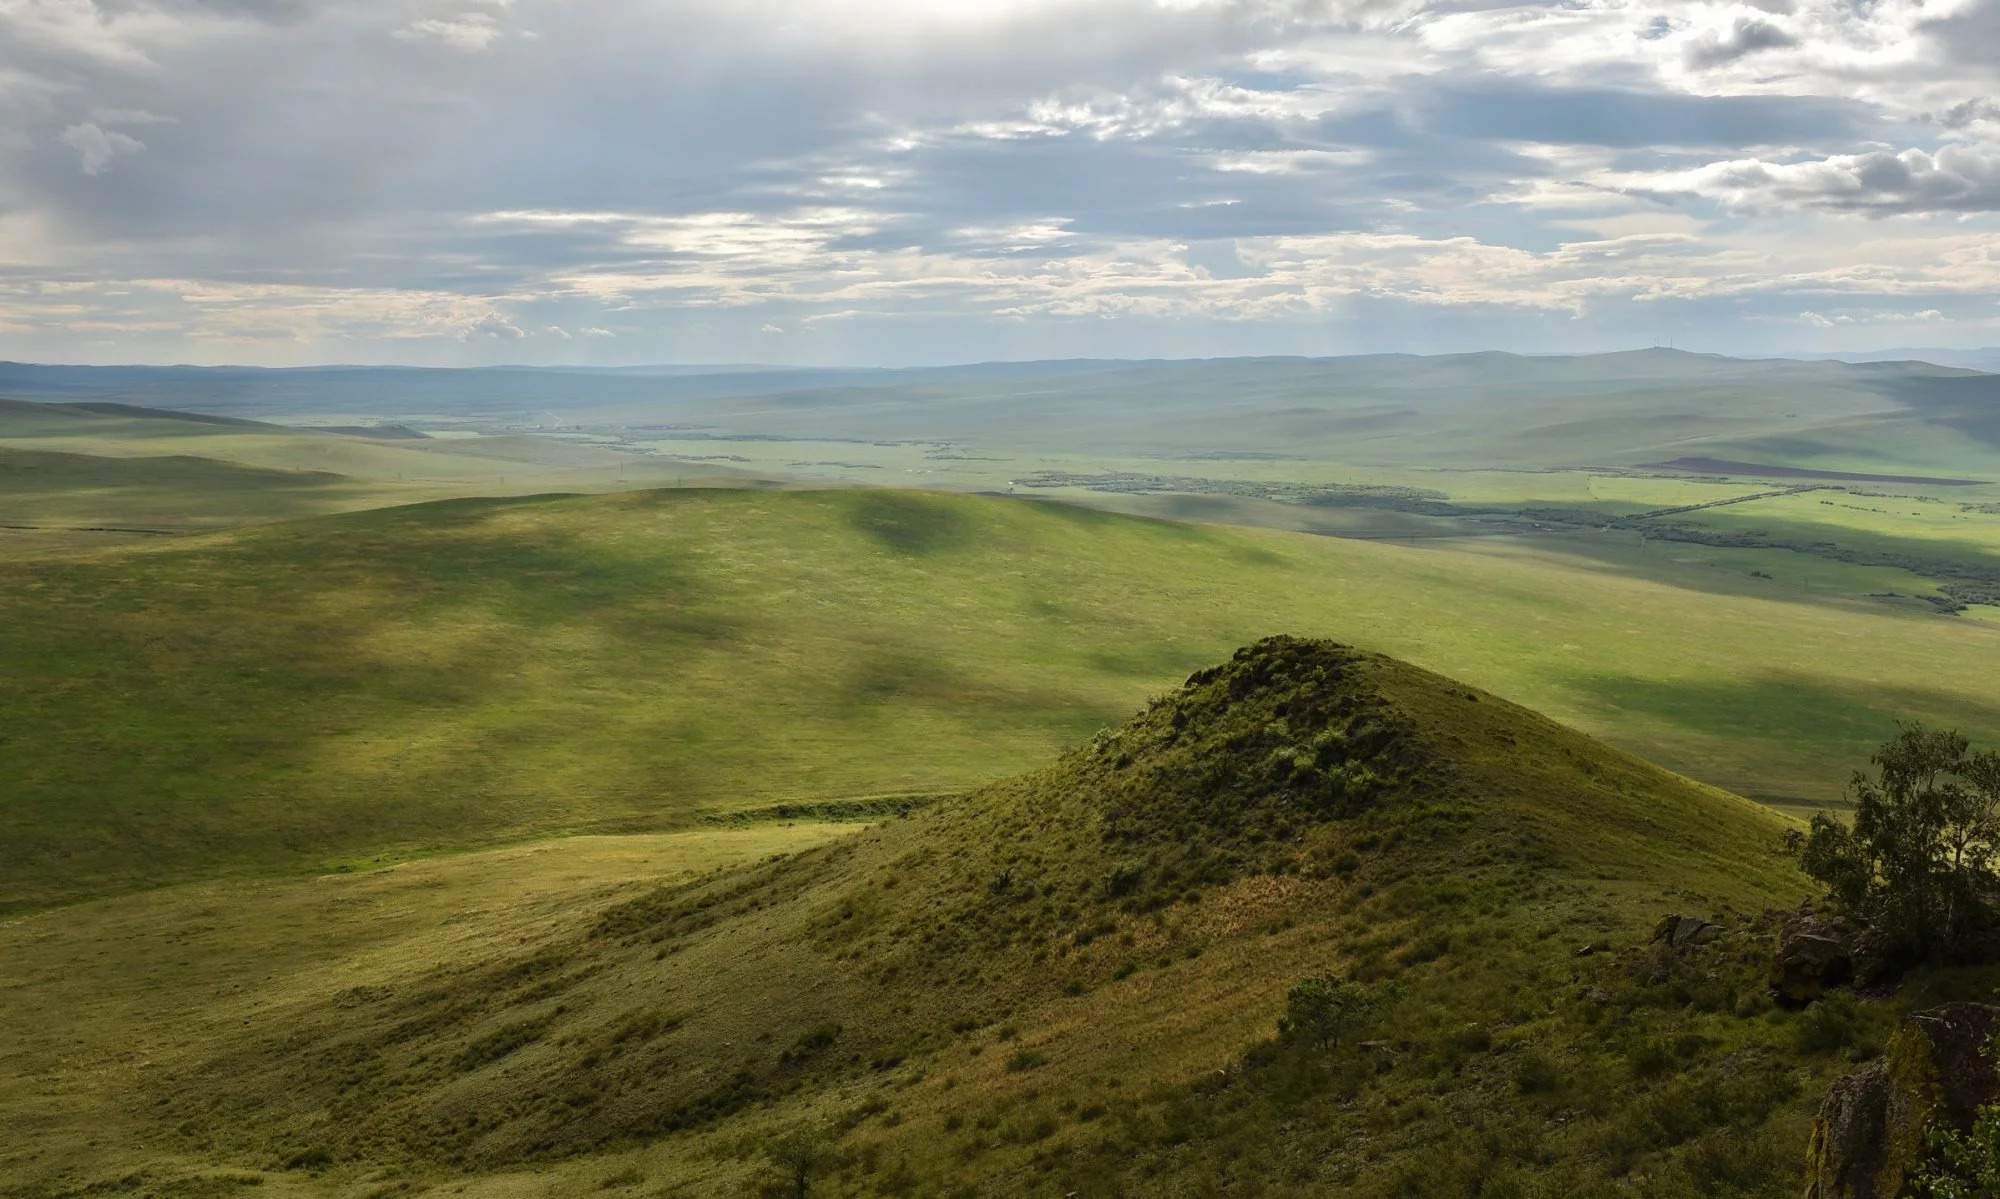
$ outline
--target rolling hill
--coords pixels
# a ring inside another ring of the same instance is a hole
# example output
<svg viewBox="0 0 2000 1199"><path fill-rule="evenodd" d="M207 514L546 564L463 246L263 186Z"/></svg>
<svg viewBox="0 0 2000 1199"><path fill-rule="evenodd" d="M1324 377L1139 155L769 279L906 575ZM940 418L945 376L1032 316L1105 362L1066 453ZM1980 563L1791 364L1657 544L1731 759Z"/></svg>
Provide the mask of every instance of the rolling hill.
<svg viewBox="0 0 2000 1199"><path fill-rule="evenodd" d="M134 526L151 531L206 529L468 495L522 494L557 489L598 492L650 485L758 484L754 474L713 463L648 460L598 447L523 436L478 436L432 440L399 428L317 429L109 401L45 402L0 399L0 528L111 532ZM26 540L10 536L0 547L3 554Z"/></svg>
<svg viewBox="0 0 2000 1199"><path fill-rule="evenodd" d="M1922 716L1992 739L2000 724L1989 693L1996 634L1986 626L1873 603L1821 601L1738 574L1716 574L1699 590L1638 562L1605 564L1492 539L1443 550L1146 520L1018 499L885 491L765 492L691 489L595 496L453 501L317 518L16 562L0 580L0 721L11 785L0 815L0 906L17 909L215 874L326 867L555 831L659 830L782 805L879 804L960 791L1022 769L1088 737L1191 667L1274 626L1332 635L1452 672L1712 782L1775 798L1829 799L1901 717Z"/></svg>
<svg viewBox="0 0 2000 1199"><path fill-rule="evenodd" d="M1271 455L1372 467L1627 467L1684 455L1856 470L1855 462L1892 462L1908 473L1993 476L1994 413L2000 377L1922 362L1748 360L1656 349L1574 357L1531 357L1502 353L1128 362L1006 363L904 371L722 371L706 374L500 370L331 369L288 371L0 366L0 394L47 399L87 398L287 421L340 414L518 426L523 422L587 428L639 441L683 431L727 439L948 442L990 450L1138 457Z"/></svg>
<svg viewBox="0 0 2000 1199"><path fill-rule="evenodd" d="M1467 685L1339 644L1277 637L1246 648L1055 763L864 831L663 884L573 887L571 900L447 919L465 885L441 875L429 901L423 863L314 883L310 902L274 901L261 925L256 890L87 909L77 918L215 965L153 974L152 988L200 984L213 998L157 1025L142 1058L85 1069L105 1048L84 1048L15 1112L84 1111L122 1085L140 1093L88 1151L53 1121L9 1162L21 1197L116 1193L403 1193L445 1186L509 1195L758 1193L795 1167L824 1195L1194 1195L1222 1187L1269 1195L1780 1195L1796 1191L1805 1126L1819 1090L1888 1017L1846 1009L1799 1017L1763 999L1764 907L1795 904L1805 888L1777 847L1784 822L1757 805L1669 774ZM283 948L285 920L360 902L422 938L393 955ZM0 935L0 957L47 989L105 971L33 918ZM1651 932L1667 913L1697 914L1719 925L1690 948L1668 949ZM110 1029L51 1014L67 1045L94 1046Z"/></svg>

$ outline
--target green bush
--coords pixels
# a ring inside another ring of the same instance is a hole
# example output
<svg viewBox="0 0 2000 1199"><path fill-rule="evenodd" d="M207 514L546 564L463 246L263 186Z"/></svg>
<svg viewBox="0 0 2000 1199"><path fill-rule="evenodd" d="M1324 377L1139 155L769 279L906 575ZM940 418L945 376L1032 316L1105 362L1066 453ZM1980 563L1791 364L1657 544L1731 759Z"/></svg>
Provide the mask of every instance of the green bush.
<svg viewBox="0 0 2000 1199"><path fill-rule="evenodd" d="M1279 1021L1278 1030L1281 1040L1326 1049L1337 1044L1365 1020L1373 1006L1361 987L1330 974L1311 976L1293 986L1287 994L1285 1015Z"/></svg>
<svg viewBox="0 0 2000 1199"><path fill-rule="evenodd" d="M1856 1031L1851 1010L1851 1002L1844 1004L1829 1000L1821 1000L1811 1005L1795 1024L1794 1029L1796 1044L1800 1052L1811 1054L1828 1054L1844 1049L1856 1041Z"/></svg>
<svg viewBox="0 0 2000 1199"><path fill-rule="evenodd" d="M1529 1049L1514 1064L1513 1081L1515 1086L1522 1094L1547 1094L1556 1091L1561 1083L1561 1074L1555 1062L1539 1050Z"/></svg>

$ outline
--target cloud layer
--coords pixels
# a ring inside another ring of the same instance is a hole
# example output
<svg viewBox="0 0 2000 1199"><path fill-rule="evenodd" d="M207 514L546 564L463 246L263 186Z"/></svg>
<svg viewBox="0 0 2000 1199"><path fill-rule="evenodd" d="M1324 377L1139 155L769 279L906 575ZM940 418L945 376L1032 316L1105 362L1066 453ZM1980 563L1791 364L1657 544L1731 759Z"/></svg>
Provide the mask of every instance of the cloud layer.
<svg viewBox="0 0 2000 1199"><path fill-rule="evenodd" d="M900 361L1054 355L1606 348L1664 340L1741 351L1899 343L1918 327L1933 344L2000 342L2000 68L1967 46L2000 44L2000 0L1582 0L1510 4L1471 0L346 0L0 0L0 356L49 360Z"/></svg>

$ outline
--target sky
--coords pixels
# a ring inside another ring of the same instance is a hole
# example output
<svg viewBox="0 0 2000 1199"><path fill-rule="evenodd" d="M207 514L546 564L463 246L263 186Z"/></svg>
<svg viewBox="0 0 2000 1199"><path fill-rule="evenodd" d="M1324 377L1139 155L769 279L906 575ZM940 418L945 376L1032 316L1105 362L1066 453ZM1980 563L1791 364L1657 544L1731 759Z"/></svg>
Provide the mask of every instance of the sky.
<svg viewBox="0 0 2000 1199"><path fill-rule="evenodd" d="M999 359L1456 351L1587 352L1660 344L1738 354L2000 344L2000 0L1582 0L1510 4L1457 0L0 0L0 358L50 362L763 363L900 365Z"/></svg>

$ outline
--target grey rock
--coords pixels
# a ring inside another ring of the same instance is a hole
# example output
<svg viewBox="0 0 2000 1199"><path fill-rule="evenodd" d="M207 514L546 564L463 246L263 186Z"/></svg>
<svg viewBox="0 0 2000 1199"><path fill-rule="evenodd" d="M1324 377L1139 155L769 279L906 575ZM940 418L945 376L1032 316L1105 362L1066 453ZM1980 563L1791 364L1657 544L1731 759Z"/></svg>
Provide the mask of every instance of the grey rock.
<svg viewBox="0 0 2000 1199"><path fill-rule="evenodd" d="M1834 1083L1816 1115L1808 1154L1806 1199L1893 1199L1903 1192L1927 1158L1929 1131L1938 1125L1968 1131L1979 1108L2000 1096L2000 1075L1985 1048L2000 1017L2000 1008L1970 1003L1952 1003L1907 1017L1891 1038L1882 1058Z"/></svg>

